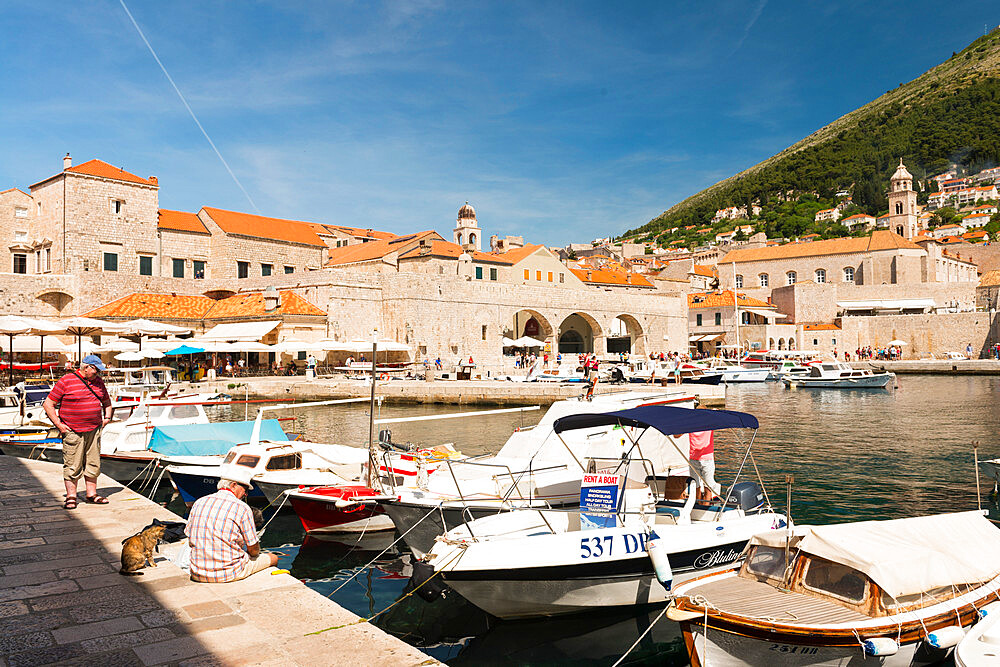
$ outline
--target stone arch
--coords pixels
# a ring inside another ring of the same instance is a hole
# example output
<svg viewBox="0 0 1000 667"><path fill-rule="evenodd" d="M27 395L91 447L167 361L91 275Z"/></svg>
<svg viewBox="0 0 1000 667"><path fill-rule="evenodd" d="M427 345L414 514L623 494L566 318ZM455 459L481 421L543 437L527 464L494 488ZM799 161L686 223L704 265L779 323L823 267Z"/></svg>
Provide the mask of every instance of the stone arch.
<svg viewBox="0 0 1000 667"><path fill-rule="evenodd" d="M627 354L645 354L645 333L639 321L633 316L624 312L612 319L606 337L607 353L614 354L623 352Z"/></svg>
<svg viewBox="0 0 1000 667"><path fill-rule="evenodd" d="M796 349L794 340L791 336L787 340L786 348L789 350L793 350Z"/></svg>
<svg viewBox="0 0 1000 667"><path fill-rule="evenodd" d="M554 329L548 319L537 311L530 309L523 309L514 313L512 321L505 325L505 335L514 339L527 336L551 343L554 333Z"/></svg>
<svg viewBox="0 0 1000 667"><path fill-rule="evenodd" d="M775 339L772 337L773 338L769 338L769 340L768 349L772 349L773 351L775 344Z"/></svg>
<svg viewBox="0 0 1000 667"><path fill-rule="evenodd" d="M563 319L557 334L558 350L562 354L599 353L604 353L601 327L595 318L588 314L580 312L574 312Z"/></svg>
<svg viewBox="0 0 1000 667"><path fill-rule="evenodd" d="M463 245L463 234L459 231L456 238L456 242L459 246Z"/></svg>
<svg viewBox="0 0 1000 667"><path fill-rule="evenodd" d="M778 344L777 349L780 350L784 350L784 340L780 338L778 340Z"/></svg>
<svg viewBox="0 0 1000 667"><path fill-rule="evenodd" d="M470 233L468 239L469 244L475 245L476 243L476 237L475 233Z"/></svg>

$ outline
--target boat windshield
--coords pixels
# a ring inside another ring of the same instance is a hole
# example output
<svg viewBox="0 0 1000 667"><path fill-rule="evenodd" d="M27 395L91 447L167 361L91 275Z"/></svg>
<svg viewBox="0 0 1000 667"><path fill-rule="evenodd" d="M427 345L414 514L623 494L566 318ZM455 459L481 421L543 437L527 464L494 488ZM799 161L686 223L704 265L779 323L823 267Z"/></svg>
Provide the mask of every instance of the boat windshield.
<svg viewBox="0 0 1000 667"><path fill-rule="evenodd" d="M756 546L746 561L746 570L751 574L770 579L783 580L785 569L784 550L782 549L764 546Z"/></svg>
<svg viewBox="0 0 1000 667"><path fill-rule="evenodd" d="M812 556L808 561L802 580L803 586L807 589L853 603L860 603L865 599L867 584L867 579L862 573L848 566Z"/></svg>

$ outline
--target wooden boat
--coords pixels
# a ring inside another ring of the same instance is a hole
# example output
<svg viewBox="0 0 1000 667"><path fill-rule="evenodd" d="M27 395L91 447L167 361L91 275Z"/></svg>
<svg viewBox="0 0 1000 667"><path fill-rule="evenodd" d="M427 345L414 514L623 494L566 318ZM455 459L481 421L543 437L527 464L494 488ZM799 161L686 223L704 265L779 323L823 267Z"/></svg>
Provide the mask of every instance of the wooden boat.
<svg viewBox="0 0 1000 667"><path fill-rule="evenodd" d="M678 586L667 617L680 622L692 666L807 665L910 665L935 663L944 660L989 603L1000 601L1000 532L978 511L884 521L871 521L822 526L798 526L794 530L772 531L752 537L742 567L698 578Z"/></svg>

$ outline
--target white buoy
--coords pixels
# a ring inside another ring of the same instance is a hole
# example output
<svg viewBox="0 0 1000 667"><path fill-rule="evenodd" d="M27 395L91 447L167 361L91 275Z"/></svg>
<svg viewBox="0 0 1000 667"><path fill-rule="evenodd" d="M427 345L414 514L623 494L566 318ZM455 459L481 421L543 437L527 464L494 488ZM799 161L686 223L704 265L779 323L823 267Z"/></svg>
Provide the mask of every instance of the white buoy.
<svg viewBox="0 0 1000 667"><path fill-rule="evenodd" d="M660 584L669 592L672 587L672 582L673 576L665 544L655 531L651 531L646 542L647 552L652 563L655 575Z"/></svg>
<svg viewBox="0 0 1000 667"><path fill-rule="evenodd" d="M965 636L965 631L962 627L956 626L948 626L928 633L925 641L933 648L942 649L952 648L958 644Z"/></svg>
<svg viewBox="0 0 1000 667"><path fill-rule="evenodd" d="M894 655L899 651L899 646L896 641L890 638L880 637L865 639L862 644L863 648L865 654L871 656L889 656Z"/></svg>

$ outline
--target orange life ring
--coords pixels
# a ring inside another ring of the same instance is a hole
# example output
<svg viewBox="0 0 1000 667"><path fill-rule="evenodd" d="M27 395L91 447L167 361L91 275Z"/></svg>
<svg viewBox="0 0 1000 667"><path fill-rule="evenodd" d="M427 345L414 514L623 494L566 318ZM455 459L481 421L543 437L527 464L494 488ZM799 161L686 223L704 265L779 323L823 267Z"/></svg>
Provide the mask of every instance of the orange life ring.
<svg viewBox="0 0 1000 667"><path fill-rule="evenodd" d="M382 373L379 378L380 380L385 381L389 380L390 379L388 374L386 373Z"/></svg>

